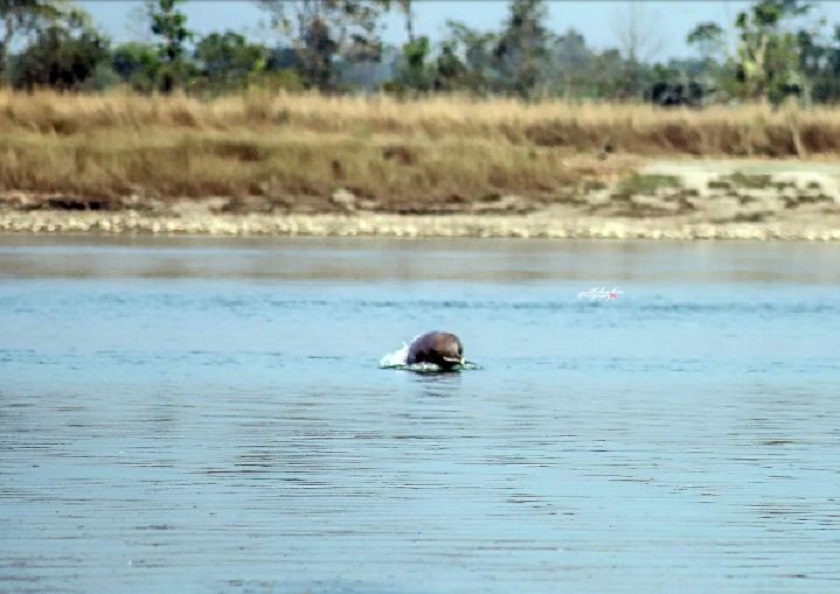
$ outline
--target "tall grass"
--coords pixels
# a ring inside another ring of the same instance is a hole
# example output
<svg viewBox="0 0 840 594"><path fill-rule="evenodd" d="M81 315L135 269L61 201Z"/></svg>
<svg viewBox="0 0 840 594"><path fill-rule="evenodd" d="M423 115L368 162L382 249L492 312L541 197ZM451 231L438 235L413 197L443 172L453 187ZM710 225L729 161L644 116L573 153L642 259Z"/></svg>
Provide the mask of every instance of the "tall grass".
<svg viewBox="0 0 840 594"><path fill-rule="evenodd" d="M386 97L366 98L249 94L206 101L183 96L149 97L129 94L69 95L41 92L30 95L0 91L0 186L7 190L72 193L110 197L135 194L168 198L212 195L253 196L287 200L310 196L330 196L339 186L384 204L417 200L471 200L511 192L552 197L586 173L595 174L602 167L594 156L602 151L634 155L756 156L779 157L836 154L840 149L840 109L820 109L804 112L791 108L775 111L765 106L715 107L699 111L657 109L649 106L573 105L560 101L531 104L501 99L480 101L457 97L438 97L406 102Z"/></svg>

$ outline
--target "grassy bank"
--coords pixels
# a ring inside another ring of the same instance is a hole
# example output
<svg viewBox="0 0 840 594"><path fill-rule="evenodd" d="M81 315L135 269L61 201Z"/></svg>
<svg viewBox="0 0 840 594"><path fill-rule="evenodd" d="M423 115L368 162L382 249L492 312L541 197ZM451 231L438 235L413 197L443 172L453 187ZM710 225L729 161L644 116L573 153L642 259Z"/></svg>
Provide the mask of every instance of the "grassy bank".
<svg viewBox="0 0 840 594"><path fill-rule="evenodd" d="M183 97L153 98L129 95L83 96L42 93L28 95L0 92L0 184L3 190L83 196L94 207L118 207L126 196L163 199L217 195L235 197L229 208L247 210L321 212L335 210L334 192L343 187L370 209L394 212L426 212L442 205L495 200L506 194L524 195L545 202L563 202L581 179L615 175L627 167L626 155L778 156L830 155L840 152L840 110L795 111L755 107L663 111L644 106L589 105L575 106L560 102L529 105L507 100L477 101L455 98L438 98L406 103L384 97L375 99L248 95L205 101Z"/></svg>

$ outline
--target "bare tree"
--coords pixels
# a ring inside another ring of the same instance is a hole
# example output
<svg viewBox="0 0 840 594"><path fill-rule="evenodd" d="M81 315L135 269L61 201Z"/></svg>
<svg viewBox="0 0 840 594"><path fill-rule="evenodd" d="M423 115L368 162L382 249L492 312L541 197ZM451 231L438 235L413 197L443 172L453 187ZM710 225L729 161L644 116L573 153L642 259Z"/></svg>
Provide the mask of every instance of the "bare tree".
<svg viewBox="0 0 840 594"><path fill-rule="evenodd" d="M651 10L647 2L632 0L628 0L616 13L613 23L613 28L618 40L624 58L631 63L643 63L649 61L662 51L664 44L662 29L663 22L655 12Z"/></svg>
<svg viewBox="0 0 840 594"><path fill-rule="evenodd" d="M412 8L412 0L396 0L396 3L405 20L405 24L408 41L408 43L415 43L414 22L414 14ZM386 10L391 10L391 0L381 0Z"/></svg>
<svg viewBox="0 0 840 594"><path fill-rule="evenodd" d="M13 43L37 32L39 28L55 22L72 8L67 1L49 0L0 0L0 74L7 74L6 70L9 53Z"/></svg>
<svg viewBox="0 0 840 594"><path fill-rule="evenodd" d="M148 1L141 5L133 6L128 12L125 25L125 32L128 39L137 42L152 44L154 39L154 35L151 31L149 24L152 18L153 2Z"/></svg>
<svg viewBox="0 0 840 594"><path fill-rule="evenodd" d="M616 12L613 23L624 63L623 74L619 83L619 95L626 99L641 99L645 92L644 74L642 64L647 63L661 52L664 44L661 32L662 21L649 8L645 2L635 1L628 1Z"/></svg>
<svg viewBox="0 0 840 594"><path fill-rule="evenodd" d="M292 43L298 56L303 73L310 84L322 90L331 90L335 82L334 59L339 55L350 61L356 60L377 59L381 48L379 36L379 17L387 4L381 0L256 0L257 4L268 13L277 31Z"/></svg>

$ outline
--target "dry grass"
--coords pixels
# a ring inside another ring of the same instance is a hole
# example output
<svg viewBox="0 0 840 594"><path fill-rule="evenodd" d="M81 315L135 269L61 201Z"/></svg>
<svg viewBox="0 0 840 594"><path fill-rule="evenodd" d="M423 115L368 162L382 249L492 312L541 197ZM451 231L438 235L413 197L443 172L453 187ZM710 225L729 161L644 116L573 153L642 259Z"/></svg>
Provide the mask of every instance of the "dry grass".
<svg viewBox="0 0 840 594"><path fill-rule="evenodd" d="M71 193L111 198L134 194L163 197L259 196L278 201L326 199L339 187L378 201L385 209L409 202L469 201L509 193L552 199L584 174L598 174L603 168L593 156L608 146L619 154L788 157L840 152L840 110L778 111L756 106L733 109L718 107L700 111L654 109L647 106L581 105L553 102L528 105L510 100L475 101L451 96L408 102L387 98L342 98L253 94L206 101L179 96L153 98L123 94L89 96L40 93L29 95L0 92L0 187L10 190Z"/></svg>

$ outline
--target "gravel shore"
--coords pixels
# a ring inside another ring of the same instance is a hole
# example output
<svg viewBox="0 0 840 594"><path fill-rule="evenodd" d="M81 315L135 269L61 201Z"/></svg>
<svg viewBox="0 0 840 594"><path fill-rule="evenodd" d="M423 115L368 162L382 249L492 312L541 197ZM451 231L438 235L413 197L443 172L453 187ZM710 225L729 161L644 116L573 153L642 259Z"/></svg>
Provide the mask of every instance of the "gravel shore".
<svg viewBox="0 0 840 594"><path fill-rule="evenodd" d="M455 215L439 216L375 214L271 215L248 214L244 215L205 214L189 216L149 216L130 211L121 213L65 211L12 212L0 213L0 232L17 233L177 234L226 236L260 235L269 236L343 236L420 237L574 238L628 239L633 238L679 240L707 239L840 241L840 215L817 215L770 222L692 222L684 217L641 219L617 217L571 217L545 211L523 215Z"/></svg>

